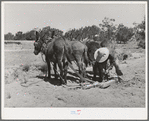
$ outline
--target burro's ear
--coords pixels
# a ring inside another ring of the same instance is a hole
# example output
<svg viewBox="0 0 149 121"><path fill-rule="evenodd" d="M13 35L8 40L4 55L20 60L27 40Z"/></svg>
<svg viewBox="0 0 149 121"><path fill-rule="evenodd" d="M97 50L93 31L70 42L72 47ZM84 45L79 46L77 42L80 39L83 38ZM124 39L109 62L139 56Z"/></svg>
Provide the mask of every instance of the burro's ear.
<svg viewBox="0 0 149 121"><path fill-rule="evenodd" d="M40 33L42 30L40 28L38 32Z"/></svg>
<svg viewBox="0 0 149 121"><path fill-rule="evenodd" d="M52 31L51 39L52 38L53 38L55 34L55 31Z"/></svg>
<svg viewBox="0 0 149 121"><path fill-rule="evenodd" d="M36 31L35 34L35 40L37 43L38 38L39 40L39 35L40 35L38 31Z"/></svg>

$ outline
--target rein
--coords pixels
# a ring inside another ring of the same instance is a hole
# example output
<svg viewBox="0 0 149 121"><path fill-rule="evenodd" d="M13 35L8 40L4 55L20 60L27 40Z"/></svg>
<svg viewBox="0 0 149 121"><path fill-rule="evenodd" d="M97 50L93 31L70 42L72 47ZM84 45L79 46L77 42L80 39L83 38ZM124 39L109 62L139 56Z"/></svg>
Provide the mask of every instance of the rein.
<svg viewBox="0 0 149 121"><path fill-rule="evenodd" d="M42 43L41 52L41 57L43 61L43 62L47 63L46 62L43 58L43 55L47 54L46 53L46 48L47 50L46 43Z"/></svg>
<svg viewBox="0 0 149 121"><path fill-rule="evenodd" d="M45 62L46 64L46 62L43 58L44 53L41 53L41 57L44 63Z"/></svg>

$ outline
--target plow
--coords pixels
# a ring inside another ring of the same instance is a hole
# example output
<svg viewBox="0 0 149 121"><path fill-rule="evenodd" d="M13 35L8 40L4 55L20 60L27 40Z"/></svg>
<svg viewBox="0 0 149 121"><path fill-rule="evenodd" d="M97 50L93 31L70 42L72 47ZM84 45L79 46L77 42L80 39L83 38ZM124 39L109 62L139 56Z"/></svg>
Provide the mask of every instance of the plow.
<svg viewBox="0 0 149 121"><path fill-rule="evenodd" d="M105 80L102 82L94 81L88 78L85 78L76 71L70 63L68 63L68 66L74 71L76 75L80 78L81 82L82 82L84 83L76 84L72 84L62 85L63 87L72 90L70 89L75 89L73 90L78 89L84 89L84 90L92 88L96 88L97 87L103 89L107 88L114 83L117 83L121 81L119 80L123 80L121 78L117 76L112 78L111 80L105 81ZM56 71L61 79L63 80L63 79L57 71L56 69Z"/></svg>
<svg viewBox="0 0 149 121"><path fill-rule="evenodd" d="M84 82L84 83L77 84L75 85L67 85L63 86L65 85L62 86L69 89L78 89L78 88L86 90L87 89L98 87L98 88L102 88L103 89L108 87L112 84L116 82L120 82L121 77L120 79L120 77L115 77L115 78L108 81L106 81L100 82L91 80L87 78L82 77L73 67L69 62L69 67L75 72L80 79L80 80Z"/></svg>
<svg viewBox="0 0 149 121"><path fill-rule="evenodd" d="M95 81L97 82L91 83L86 83L75 85L68 85L64 86L63 84L63 87L70 89L78 89L78 88L86 90L87 89L98 87L99 88L104 89L108 87L113 83L117 81L114 80L112 80L105 82L100 82L102 83Z"/></svg>

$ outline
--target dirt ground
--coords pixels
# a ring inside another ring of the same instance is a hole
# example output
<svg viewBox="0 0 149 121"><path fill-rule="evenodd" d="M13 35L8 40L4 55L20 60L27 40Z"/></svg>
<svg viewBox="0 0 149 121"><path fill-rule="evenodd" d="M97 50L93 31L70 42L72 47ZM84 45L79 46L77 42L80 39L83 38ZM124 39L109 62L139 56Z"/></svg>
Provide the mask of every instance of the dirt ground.
<svg viewBox="0 0 149 121"><path fill-rule="evenodd" d="M98 87L85 90L81 89L76 89L76 90L65 88L61 86L59 80L55 80L54 77L49 81L45 76L46 68L46 64L42 60L40 54L36 56L33 53L33 42L25 42L19 45L13 44L5 44L5 52L4 50L5 58L5 76L4 80L5 84L4 91L4 106L7 107L145 107L145 88L146 83L145 78L145 50L140 48L139 50L135 45L130 44L122 45L117 45L116 52L117 50L118 55L122 55L124 53L128 55L128 57L126 60L122 61L119 56L119 64L121 69L123 73L123 81L120 83L114 83L109 87L105 89L98 88ZM76 82L79 78L75 76L74 72L69 68L68 80L68 84L76 84ZM92 67L88 67L86 71L92 71ZM114 67L110 74L115 75ZM93 76L93 75L88 73L88 75ZM75 68L77 66L73 65Z"/></svg>

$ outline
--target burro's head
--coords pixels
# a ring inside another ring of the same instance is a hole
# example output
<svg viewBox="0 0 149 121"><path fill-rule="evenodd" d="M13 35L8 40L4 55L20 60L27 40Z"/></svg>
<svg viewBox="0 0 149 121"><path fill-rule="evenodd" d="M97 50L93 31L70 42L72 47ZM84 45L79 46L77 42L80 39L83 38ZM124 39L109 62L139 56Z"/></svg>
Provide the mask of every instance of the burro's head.
<svg viewBox="0 0 149 121"><path fill-rule="evenodd" d="M38 42L34 42L34 54L37 55L41 52L42 44Z"/></svg>
<svg viewBox="0 0 149 121"><path fill-rule="evenodd" d="M40 37L40 32L36 31L35 34L36 34L36 38L34 44L34 52L32 52L36 55L37 55L41 52L43 41L41 35Z"/></svg>

